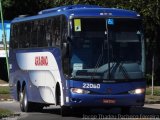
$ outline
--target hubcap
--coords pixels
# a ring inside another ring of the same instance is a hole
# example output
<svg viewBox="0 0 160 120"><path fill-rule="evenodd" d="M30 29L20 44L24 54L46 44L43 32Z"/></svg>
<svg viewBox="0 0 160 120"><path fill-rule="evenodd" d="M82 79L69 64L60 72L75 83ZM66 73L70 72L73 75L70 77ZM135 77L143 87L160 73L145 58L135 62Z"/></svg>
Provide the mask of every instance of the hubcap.
<svg viewBox="0 0 160 120"><path fill-rule="evenodd" d="M23 93L21 91L19 95L20 101L21 104L23 100Z"/></svg>
<svg viewBox="0 0 160 120"><path fill-rule="evenodd" d="M25 92L24 99L24 105L26 109L27 103L27 96Z"/></svg>

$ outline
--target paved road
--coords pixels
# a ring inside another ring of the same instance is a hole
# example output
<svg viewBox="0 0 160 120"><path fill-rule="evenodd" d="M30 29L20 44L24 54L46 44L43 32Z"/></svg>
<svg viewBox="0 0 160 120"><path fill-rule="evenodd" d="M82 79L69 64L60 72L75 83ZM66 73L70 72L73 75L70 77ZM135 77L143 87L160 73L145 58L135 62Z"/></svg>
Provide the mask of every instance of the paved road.
<svg viewBox="0 0 160 120"><path fill-rule="evenodd" d="M156 119L154 118L159 118L160 120L160 104L147 104L142 108L132 108L131 111L131 115L123 115L119 114L120 112L120 110L119 109L103 110L95 110L93 109L90 114L87 114L80 112L82 114L74 114L73 116L69 117L61 117L60 113L60 109L58 107L52 106L48 108L44 108L46 109L42 112L24 113L20 111L19 107L19 103L15 102L0 102L0 106L1 108L5 108L9 109L13 111L19 115L19 114L21 115L13 118L7 118L6 120L26 120L76 120L74 119L79 120L103 120L107 119L110 120L112 117L114 120L115 116L117 118L127 118L129 117L134 118L133 120L136 118L147 118L144 120L153 120L150 118Z"/></svg>

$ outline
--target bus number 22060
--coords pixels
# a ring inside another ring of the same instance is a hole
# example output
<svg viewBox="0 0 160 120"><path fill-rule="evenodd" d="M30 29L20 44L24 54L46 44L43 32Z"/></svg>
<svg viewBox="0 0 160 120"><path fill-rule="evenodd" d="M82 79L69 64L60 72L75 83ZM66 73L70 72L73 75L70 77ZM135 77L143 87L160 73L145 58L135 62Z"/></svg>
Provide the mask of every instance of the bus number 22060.
<svg viewBox="0 0 160 120"><path fill-rule="evenodd" d="M91 88L100 89L100 84L96 84L88 83L83 83L83 88Z"/></svg>

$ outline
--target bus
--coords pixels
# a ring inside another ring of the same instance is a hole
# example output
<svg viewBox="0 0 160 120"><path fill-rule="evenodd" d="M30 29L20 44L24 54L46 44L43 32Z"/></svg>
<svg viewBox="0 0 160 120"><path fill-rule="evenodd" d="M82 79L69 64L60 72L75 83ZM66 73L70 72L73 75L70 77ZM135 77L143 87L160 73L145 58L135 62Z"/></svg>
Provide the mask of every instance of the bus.
<svg viewBox="0 0 160 120"><path fill-rule="evenodd" d="M117 107L121 108L121 113L129 113L131 107L144 105L146 81L144 77L145 71L145 49L142 24L141 16L135 11L113 8L108 8L92 5L69 5L43 10L36 15L32 16L19 17L12 20L11 24L9 67L10 65L9 83L13 97L15 100L19 101L21 110L27 112L41 109L45 106L54 105L60 106L61 110L61 116L69 115L71 110L83 108L81 109L103 108L105 109Z"/></svg>

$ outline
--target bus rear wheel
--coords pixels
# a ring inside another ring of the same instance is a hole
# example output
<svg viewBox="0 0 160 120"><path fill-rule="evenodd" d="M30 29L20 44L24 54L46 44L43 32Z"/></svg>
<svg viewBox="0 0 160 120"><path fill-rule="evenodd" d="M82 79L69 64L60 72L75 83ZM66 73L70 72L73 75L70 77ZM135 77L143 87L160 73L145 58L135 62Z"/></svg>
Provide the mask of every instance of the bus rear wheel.
<svg viewBox="0 0 160 120"><path fill-rule="evenodd" d="M30 112L32 109L31 104L28 100L28 97L26 92L26 88L23 88L25 89L21 92L20 93L20 107L22 112Z"/></svg>

